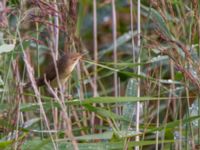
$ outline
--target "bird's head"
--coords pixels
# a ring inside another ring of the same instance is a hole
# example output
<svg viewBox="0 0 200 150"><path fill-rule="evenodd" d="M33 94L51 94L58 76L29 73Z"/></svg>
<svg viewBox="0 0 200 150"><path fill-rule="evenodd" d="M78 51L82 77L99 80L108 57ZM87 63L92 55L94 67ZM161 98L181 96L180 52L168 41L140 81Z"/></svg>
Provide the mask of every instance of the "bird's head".
<svg viewBox="0 0 200 150"><path fill-rule="evenodd" d="M81 59L83 55L79 53L70 53L68 57L73 65L73 63L77 64L80 59Z"/></svg>
<svg viewBox="0 0 200 150"><path fill-rule="evenodd" d="M68 65L70 66L69 70L72 71L82 57L83 55L84 54L76 53L69 53L68 56Z"/></svg>

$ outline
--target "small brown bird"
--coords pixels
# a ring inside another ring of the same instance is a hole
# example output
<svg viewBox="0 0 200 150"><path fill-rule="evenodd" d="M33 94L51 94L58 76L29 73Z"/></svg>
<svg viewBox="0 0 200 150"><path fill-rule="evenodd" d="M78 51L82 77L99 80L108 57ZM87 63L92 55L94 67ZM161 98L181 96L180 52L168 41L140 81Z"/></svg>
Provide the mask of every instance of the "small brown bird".
<svg viewBox="0 0 200 150"><path fill-rule="evenodd" d="M63 85L67 81L71 73L79 61L82 57L83 55L79 53L67 53L62 56L56 62L57 69L60 82ZM54 62L51 62L46 69L44 73L40 78L36 79L36 83L38 87L41 86L45 85L45 77L48 83L49 81L51 85L53 87L58 87L57 79L57 75L55 67ZM25 88L27 88L31 86L31 84L30 82L25 85Z"/></svg>

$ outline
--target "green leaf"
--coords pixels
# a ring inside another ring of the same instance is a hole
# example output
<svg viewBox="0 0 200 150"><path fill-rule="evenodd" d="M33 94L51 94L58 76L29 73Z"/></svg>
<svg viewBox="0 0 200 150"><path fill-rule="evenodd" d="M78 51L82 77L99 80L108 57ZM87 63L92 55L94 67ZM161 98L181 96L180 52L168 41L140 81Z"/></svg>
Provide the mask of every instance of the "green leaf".
<svg viewBox="0 0 200 150"><path fill-rule="evenodd" d="M160 98L154 97L92 97L94 98L89 98L81 102L83 104L101 103L115 103L130 102L145 101L159 100L166 100L170 98L166 97L158 97Z"/></svg>
<svg viewBox="0 0 200 150"><path fill-rule="evenodd" d="M3 53L7 53L12 51L13 49L14 51L15 45L16 44L4 44L0 46L0 54Z"/></svg>
<svg viewBox="0 0 200 150"><path fill-rule="evenodd" d="M133 137L139 134L138 132L131 130L133 131L129 130L122 130L120 131L115 131L115 134L120 138L124 138Z"/></svg>
<svg viewBox="0 0 200 150"><path fill-rule="evenodd" d="M132 32L134 31L131 31L127 32L122 35L118 38L117 39L116 44L117 42L117 47L118 47L126 43L130 40L131 40L131 38L137 35L137 31ZM110 44L110 46L105 49L100 50L99 55L100 59L102 57L107 53L112 52L112 51L114 48L114 44Z"/></svg>
<svg viewBox="0 0 200 150"><path fill-rule="evenodd" d="M142 9L141 13L145 16L148 17L149 15L150 19L151 19L155 22L158 27L168 38L172 38L172 35L168 29L168 27L166 25L165 21L162 16L161 16L159 12L156 12L158 11L152 8L147 7L143 5L141 5L141 11Z"/></svg>
<svg viewBox="0 0 200 150"><path fill-rule="evenodd" d="M105 118L109 118L113 119L126 121L129 122L129 121L125 116L121 116L114 113L110 111L99 107L95 107L91 105L85 104L87 105L82 105L90 111L94 112L99 115Z"/></svg>
<svg viewBox="0 0 200 150"><path fill-rule="evenodd" d="M88 104L101 103L105 103L109 104L110 103L122 103L126 102L149 101L155 101L159 99L160 100L167 100L170 98L166 97L158 97L160 98L154 97L91 97L93 98L89 98L82 101L82 100L75 99L70 101L66 101L65 104L68 105L83 105ZM31 111L38 110L40 108L39 104L35 103L29 103L27 104L21 104L20 106L20 110L24 112L27 111ZM58 102L54 102L54 101L51 97L52 101L48 102L44 102L43 105L44 109L47 110L51 108L57 107L61 108L60 107Z"/></svg>
<svg viewBox="0 0 200 150"><path fill-rule="evenodd" d="M90 140L101 139L105 139L103 140L107 139L111 139L113 135L113 132L109 131L111 132L105 132L98 134L94 134L79 136L75 137L76 140Z"/></svg>
<svg viewBox="0 0 200 150"><path fill-rule="evenodd" d="M22 149L24 150L28 150L26 149L31 150L48 150L46 149L50 150L53 150L53 146L51 140L49 139L42 140L37 138L29 140L28 140L23 144Z"/></svg>
<svg viewBox="0 0 200 150"><path fill-rule="evenodd" d="M150 141L131 142L126 143L122 142L109 142L107 141L95 143L78 143L78 146L79 150L108 150L124 149L124 145L127 144L128 146L128 148L133 148L131 147L138 146L153 145L157 143L159 144L162 143L174 143L174 140L172 140L152 141L148 140ZM45 149L53 150L53 146L51 140L43 140L36 138L38 139L32 139L27 141L22 145L22 149L25 150L25 149L32 150L47 150ZM73 146L71 142L68 142L68 139L59 139L57 140L58 148L60 150L72 150L74 149Z"/></svg>
<svg viewBox="0 0 200 150"><path fill-rule="evenodd" d="M180 120L178 120L168 123L167 123L157 128L151 129L148 131L147 132L147 133L151 133L155 131L160 131L164 129L166 130L167 129L175 129L175 127L180 126L178 125L183 124L181 125L191 122L195 120L199 120L200 118L200 116L194 116L192 117L181 120L183 119Z"/></svg>
<svg viewBox="0 0 200 150"><path fill-rule="evenodd" d="M132 121L133 120L136 113L136 103L129 102L125 102L127 103L124 103L123 108L123 115L129 119L131 123ZM137 89L138 83L136 79L130 79L127 86L126 91L126 96L137 96ZM125 122L123 122L122 127L122 129L127 129L129 125L129 123Z"/></svg>
<svg viewBox="0 0 200 150"><path fill-rule="evenodd" d="M0 149L4 149L9 147L7 146L11 146L14 141L10 140L6 141L1 141L0 144Z"/></svg>
<svg viewBox="0 0 200 150"><path fill-rule="evenodd" d="M124 149L124 145L126 145L127 143L128 148L132 148L136 146L155 145L153 144L159 143L157 144L162 143L174 143L174 140L167 140L159 141L153 140L155 141L148 141L132 142L125 143L123 142L106 142L90 143L79 143L78 146L80 150L120 150ZM66 141L59 144L59 149L62 150L62 149L73 150L73 147L71 143L67 143Z"/></svg>

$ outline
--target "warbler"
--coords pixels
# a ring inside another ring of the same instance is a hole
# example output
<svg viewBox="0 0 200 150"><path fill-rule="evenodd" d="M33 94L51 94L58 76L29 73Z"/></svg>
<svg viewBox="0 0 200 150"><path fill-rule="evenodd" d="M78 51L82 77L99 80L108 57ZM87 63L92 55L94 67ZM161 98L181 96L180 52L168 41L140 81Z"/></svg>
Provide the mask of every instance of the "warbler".
<svg viewBox="0 0 200 150"><path fill-rule="evenodd" d="M64 84L65 84L68 79L70 76L73 70L81 58L82 58L83 54L77 53L65 53L64 55L59 58L56 62L56 66L53 61L48 65L44 72L44 73L40 78L36 79L36 83L38 87L42 86L46 84L45 81L45 77L46 79L46 81L49 82L52 87L58 87L58 78L62 86ZM30 82L25 85L25 88L27 88L31 86L31 82ZM57 67L57 74L56 72L56 68L54 67ZM58 77L57 76L58 74Z"/></svg>

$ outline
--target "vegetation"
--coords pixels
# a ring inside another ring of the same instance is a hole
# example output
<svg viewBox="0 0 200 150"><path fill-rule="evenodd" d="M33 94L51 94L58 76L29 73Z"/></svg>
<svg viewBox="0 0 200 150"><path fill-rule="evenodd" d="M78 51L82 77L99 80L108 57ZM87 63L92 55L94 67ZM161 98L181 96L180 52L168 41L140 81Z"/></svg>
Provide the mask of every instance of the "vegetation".
<svg viewBox="0 0 200 150"><path fill-rule="evenodd" d="M0 7L0 109L0 149L17 149L32 150L39 149L44 150L48 149L101 150L109 149L118 150L126 149L155 150L187 150L200 148L200 132L199 128L200 114L199 108L200 74L199 60L200 54L200 16L199 8L200 2L196 0L170 0L166 1L152 0L133 1L129 0L105 0L99 1L93 0L28 0L0 0ZM35 79L41 76L51 60L55 60L63 54L71 52L85 53L84 57L76 67L66 85L56 89L48 85L41 87L36 86ZM33 87L28 89L24 88L29 81Z"/></svg>

